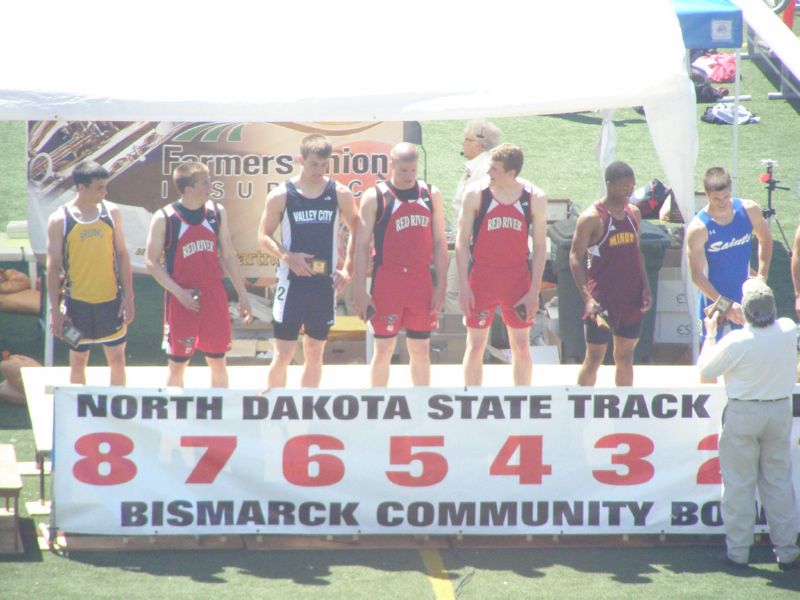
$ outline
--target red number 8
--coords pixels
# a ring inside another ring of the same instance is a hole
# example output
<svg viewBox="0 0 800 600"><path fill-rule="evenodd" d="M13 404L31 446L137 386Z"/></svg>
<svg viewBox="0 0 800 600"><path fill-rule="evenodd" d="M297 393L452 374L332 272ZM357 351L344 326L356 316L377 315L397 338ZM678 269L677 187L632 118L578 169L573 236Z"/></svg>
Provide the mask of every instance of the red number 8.
<svg viewBox="0 0 800 600"><path fill-rule="evenodd" d="M125 483L132 480L137 475L137 468L134 462L124 457L130 454L134 447L133 441L127 436L116 433L92 433L84 436L77 440L75 447L76 452L85 457L74 464L73 469L73 474L77 480L90 485L116 485ZM100 474L100 465L104 463L110 466L108 474ZM103 443L108 444L108 452L101 452L99 448Z"/></svg>

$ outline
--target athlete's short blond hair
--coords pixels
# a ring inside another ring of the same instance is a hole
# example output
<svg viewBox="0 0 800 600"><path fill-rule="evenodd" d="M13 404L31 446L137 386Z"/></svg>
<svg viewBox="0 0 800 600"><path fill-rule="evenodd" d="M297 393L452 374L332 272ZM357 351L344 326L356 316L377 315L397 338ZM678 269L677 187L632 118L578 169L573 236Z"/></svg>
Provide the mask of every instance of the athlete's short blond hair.
<svg viewBox="0 0 800 600"><path fill-rule="evenodd" d="M513 144L505 143L494 148L491 152L491 161L496 162L501 162L505 171L514 171L516 176L520 174L523 164L523 153L520 147Z"/></svg>
<svg viewBox="0 0 800 600"><path fill-rule="evenodd" d="M301 141L300 150L302 158L306 159L312 154L314 154L320 158L325 159L329 158L332 152L332 145L326 137L320 134L312 134L305 136Z"/></svg>

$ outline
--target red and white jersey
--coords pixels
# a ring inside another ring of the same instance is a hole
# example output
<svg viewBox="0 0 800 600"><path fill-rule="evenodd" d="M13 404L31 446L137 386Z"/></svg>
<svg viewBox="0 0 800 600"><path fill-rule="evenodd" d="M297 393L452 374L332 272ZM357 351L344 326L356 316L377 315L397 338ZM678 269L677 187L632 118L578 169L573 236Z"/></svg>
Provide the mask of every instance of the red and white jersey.
<svg viewBox="0 0 800 600"><path fill-rule="evenodd" d="M532 192L530 186L524 185L519 198L511 204L503 204L494 199L490 186L487 185L481 192L480 208L474 222L471 244L471 252L474 263L486 266L509 267L529 262L529 232L532 219L530 211Z"/></svg>
<svg viewBox="0 0 800 600"><path fill-rule="evenodd" d="M386 263L404 267L428 267L432 262L433 251L432 218L432 201L429 187L423 180L418 180L415 186L407 190L399 190L385 182L380 182L376 187L377 191L378 211L374 230L375 244L375 266Z"/></svg>
<svg viewBox="0 0 800 600"><path fill-rule="evenodd" d="M210 285L218 285L223 278L223 274L218 255L218 235L220 223L220 217L216 204L209 200L202 208L195 210L188 210L177 200L162 209L167 218L165 242L165 267L170 275L181 287L202 289Z"/></svg>

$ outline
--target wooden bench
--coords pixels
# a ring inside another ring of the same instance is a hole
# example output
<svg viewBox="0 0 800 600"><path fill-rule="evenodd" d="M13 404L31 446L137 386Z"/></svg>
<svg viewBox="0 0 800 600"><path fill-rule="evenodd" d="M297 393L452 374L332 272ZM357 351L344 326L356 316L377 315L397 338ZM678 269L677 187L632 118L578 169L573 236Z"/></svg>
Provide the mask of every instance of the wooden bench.
<svg viewBox="0 0 800 600"><path fill-rule="evenodd" d="M19 472L14 447L10 444L0 444L0 498L5 498L5 512L11 513L11 501L13 500L12 526L13 530L13 553L21 551L20 535L18 514L19 498L22 487L22 482ZM6 552L6 536L0 532L0 552Z"/></svg>

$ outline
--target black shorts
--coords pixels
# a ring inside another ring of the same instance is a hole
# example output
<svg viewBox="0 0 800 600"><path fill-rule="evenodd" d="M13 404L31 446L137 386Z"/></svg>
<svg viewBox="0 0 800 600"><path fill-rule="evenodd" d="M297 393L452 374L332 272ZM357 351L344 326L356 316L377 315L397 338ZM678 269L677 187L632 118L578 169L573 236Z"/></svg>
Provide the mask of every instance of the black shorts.
<svg viewBox="0 0 800 600"><path fill-rule="evenodd" d="M611 330L598 326L593 319L584 319L584 330L586 342L592 344L608 344L611 340L612 335L623 338L632 339L637 339L640 337L642 328L642 320L633 325L622 326Z"/></svg>
<svg viewBox="0 0 800 600"><path fill-rule="evenodd" d="M301 328L310 337L319 340L327 340L329 331L335 320L335 299L331 276L313 276L306 278L282 279L278 281L273 308L273 328L275 338L287 341L295 341Z"/></svg>
<svg viewBox="0 0 800 600"><path fill-rule="evenodd" d="M63 299L67 317L82 334L79 345L76 350L80 352L87 351L92 344L100 344L112 346L122 344L125 340L127 329L123 317L119 315L121 300L121 295L111 301L97 304L80 301L67 296Z"/></svg>

